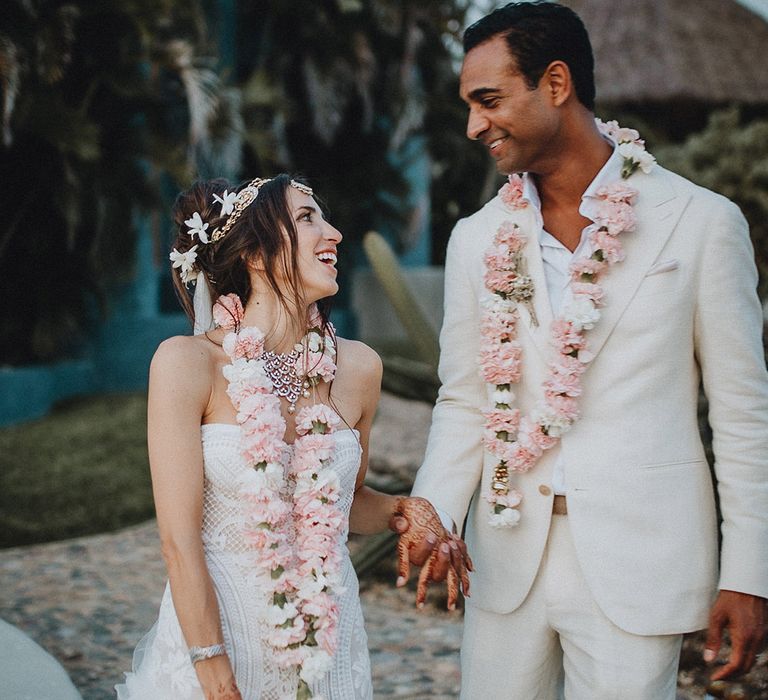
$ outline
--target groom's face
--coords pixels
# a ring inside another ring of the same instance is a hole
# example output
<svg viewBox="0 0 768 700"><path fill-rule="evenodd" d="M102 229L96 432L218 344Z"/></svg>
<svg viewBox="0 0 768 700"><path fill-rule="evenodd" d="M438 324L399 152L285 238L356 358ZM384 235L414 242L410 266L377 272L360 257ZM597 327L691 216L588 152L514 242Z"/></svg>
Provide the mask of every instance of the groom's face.
<svg viewBox="0 0 768 700"><path fill-rule="evenodd" d="M495 161L500 172L506 174L525 171L541 172L550 158L558 124L558 115L549 98L544 79L532 90L517 69L516 62L502 36L496 36L470 50L465 57L460 78L460 95L469 107L467 135L470 139L482 141Z"/></svg>

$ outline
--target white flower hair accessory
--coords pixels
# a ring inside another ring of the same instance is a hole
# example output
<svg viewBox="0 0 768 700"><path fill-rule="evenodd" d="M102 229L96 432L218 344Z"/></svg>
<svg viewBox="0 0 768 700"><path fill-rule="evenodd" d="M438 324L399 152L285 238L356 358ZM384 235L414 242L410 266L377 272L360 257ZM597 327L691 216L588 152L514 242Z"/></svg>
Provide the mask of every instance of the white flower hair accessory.
<svg viewBox="0 0 768 700"><path fill-rule="evenodd" d="M180 275L183 283L187 286L189 282L196 281L199 272L195 270L195 263L197 256L196 251L199 245L196 245L185 252L180 252L174 248L169 256L172 263L172 268L180 268Z"/></svg>
<svg viewBox="0 0 768 700"><path fill-rule="evenodd" d="M214 201L220 203L222 206L220 216L230 215L234 209L234 204L238 196L237 192L229 192L226 189L223 194L220 196L216 194L213 195Z"/></svg>
<svg viewBox="0 0 768 700"><path fill-rule="evenodd" d="M199 212L195 212L190 219L185 220L185 224L190 230L188 232L192 239L197 235L201 243L206 244L209 242L207 231L209 224L203 222Z"/></svg>

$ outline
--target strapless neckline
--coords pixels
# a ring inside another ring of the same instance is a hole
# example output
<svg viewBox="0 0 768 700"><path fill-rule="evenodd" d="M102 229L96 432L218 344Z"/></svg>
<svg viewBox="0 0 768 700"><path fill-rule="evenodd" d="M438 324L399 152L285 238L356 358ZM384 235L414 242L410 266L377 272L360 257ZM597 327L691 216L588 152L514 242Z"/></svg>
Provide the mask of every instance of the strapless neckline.
<svg viewBox="0 0 768 700"><path fill-rule="evenodd" d="M201 424L201 431L208 431L212 429L222 429L226 431L239 432L240 426L236 424L225 423L221 422L211 422L213 423ZM343 434L349 434L354 435L356 439L359 439L360 434L358 430L354 428L345 428L334 431L334 435L339 436Z"/></svg>

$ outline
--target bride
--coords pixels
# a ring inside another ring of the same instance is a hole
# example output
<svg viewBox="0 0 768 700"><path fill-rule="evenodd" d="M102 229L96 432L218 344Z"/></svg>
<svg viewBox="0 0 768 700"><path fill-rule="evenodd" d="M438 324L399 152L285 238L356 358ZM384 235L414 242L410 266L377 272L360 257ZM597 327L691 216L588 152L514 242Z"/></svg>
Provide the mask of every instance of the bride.
<svg viewBox="0 0 768 700"><path fill-rule="evenodd" d="M185 310L194 319L195 335L167 339L157 350L149 370L148 443L158 526L169 579L156 623L137 647L132 671L116 689L120 700L278 700L312 698L339 700L372 698L370 670L357 581L345 544L347 532L372 533L385 530L395 514L416 527L424 500L383 495L364 486L370 429L379 395L381 363L376 353L361 343L336 337L328 318L327 298L338 292L336 262L341 233L325 220L310 188L286 175L256 180L235 192L225 180L199 182L178 197L173 209L178 230L171 256L174 282ZM185 287L195 282L193 304ZM456 568L465 579L462 561Z"/></svg>

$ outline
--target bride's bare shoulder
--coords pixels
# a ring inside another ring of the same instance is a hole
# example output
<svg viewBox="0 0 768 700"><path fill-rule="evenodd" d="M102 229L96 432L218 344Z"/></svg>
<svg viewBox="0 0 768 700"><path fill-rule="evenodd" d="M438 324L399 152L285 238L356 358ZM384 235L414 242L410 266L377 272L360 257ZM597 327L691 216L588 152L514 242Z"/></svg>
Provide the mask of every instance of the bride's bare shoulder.
<svg viewBox="0 0 768 700"><path fill-rule="evenodd" d="M210 369L216 347L204 334L196 336L174 336L162 341L155 352L151 363L150 372L162 371L173 375L180 374L202 373L206 374Z"/></svg>
<svg viewBox="0 0 768 700"><path fill-rule="evenodd" d="M360 341L341 338L337 338L337 364L339 371L374 381L380 380L382 372L382 360L376 351Z"/></svg>

